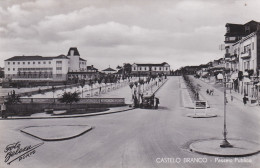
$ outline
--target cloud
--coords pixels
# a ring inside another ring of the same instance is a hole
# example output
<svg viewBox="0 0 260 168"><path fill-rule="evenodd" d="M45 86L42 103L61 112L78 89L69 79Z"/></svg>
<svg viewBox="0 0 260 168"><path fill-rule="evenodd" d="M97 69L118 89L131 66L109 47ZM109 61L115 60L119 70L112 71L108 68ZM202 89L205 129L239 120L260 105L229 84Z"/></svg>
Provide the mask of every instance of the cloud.
<svg viewBox="0 0 260 168"><path fill-rule="evenodd" d="M260 12L258 8L260 1L252 0L228 0L152 0L134 0L128 1L114 0L110 1L100 0L79 0L75 1L67 0L60 1L54 0L14 0L12 1L0 1L0 56L1 54L0 66L3 66L3 60L16 55L28 55L32 54L45 55L57 55L62 53L66 54L69 47L73 46L77 46L82 56L90 63L101 69L106 67L109 63L111 66L121 64L125 62L161 62L166 61L170 63L174 69L184 65L205 63L224 55L218 49L218 45L224 42L225 23L229 22L238 23L244 23L251 20L259 21Z"/></svg>

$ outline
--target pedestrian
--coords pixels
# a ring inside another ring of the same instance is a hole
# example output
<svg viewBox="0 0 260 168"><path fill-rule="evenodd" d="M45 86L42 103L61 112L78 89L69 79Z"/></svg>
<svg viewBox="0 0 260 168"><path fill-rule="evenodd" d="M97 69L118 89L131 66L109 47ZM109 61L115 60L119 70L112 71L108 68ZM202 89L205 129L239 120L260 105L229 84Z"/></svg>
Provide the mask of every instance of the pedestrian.
<svg viewBox="0 0 260 168"><path fill-rule="evenodd" d="M233 95L231 95L231 101L233 101Z"/></svg>
<svg viewBox="0 0 260 168"><path fill-rule="evenodd" d="M206 93L209 94L209 89L208 90L207 88Z"/></svg>
<svg viewBox="0 0 260 168"><path fill-rule="evenodd" d="M158 105L160 102L159 103L159 98L155 98L156 100L155 110L156 109L158 109Z"/></svg>
<svg viewBox="0 0 260 168"><path fill-rule="evenodd" d="M154 96L152 96L150 100L151 108L154 108Z"/></svg>
<svg viewBox="0 0 260 168"><path fill-rule="evenodd" d="M7 118L6 113L6 106L4 102L1 106L1 117L3 118Z"/></svg>
<svg viewBox="0 0 260 168"><path fill-rule="evenodd" d="M212 89L211 93L213 96L214 92L214 89Z"/></svg>
<svg viewBox="0 0 260 168"><path fill-rule="evenodd" d="M248 104L247 103L247 99L248 99L244 94L243 101L244 105Z"/></svg>

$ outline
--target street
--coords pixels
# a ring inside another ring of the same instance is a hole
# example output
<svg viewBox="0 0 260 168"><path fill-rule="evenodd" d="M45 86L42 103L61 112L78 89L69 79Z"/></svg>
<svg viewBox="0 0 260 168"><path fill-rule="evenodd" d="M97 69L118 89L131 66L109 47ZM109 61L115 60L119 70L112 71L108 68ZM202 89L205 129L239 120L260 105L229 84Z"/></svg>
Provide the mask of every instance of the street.
<svg viewBox="0 0 260 168"><path fill-rule="evenodd" d="M189 151L189 144L195 141L205 139L221 139L223 130L223 93L216 89L214 95L209 98L210 110L218 115L218 117L212 118L188 118L185 114L193 112L193 109L188 109L183 107L182 97L179 81L179 77L169 77L168 81L155 95L160 98L159 109L136 109L124 112L106 115L78 118L56 119L16 120L0 120L0 131L1 135L0 142L0 167L17 167L22 168L35 167L44 168L48 167L53 168L77 168L81 167L94 168L134 168L171 167L200 168L209 167L213 168L228 167L232 168L257 167L260 163L259 154L251 156L245 157L248 162L233 158L221 158L199 154ZM94 129L76 138L68 140L60 141L46 142L36 149L36 153L20 161L15 161L8 165L4 162L5 152L6 145L20 141L22 146L29 145L35 145L41 143L42 141L18 131L26 126L57 125L74 125L86 124L94 127ZM250 110L251 107L245 106L241 103L235 100L227 105L227 120L228 138L238 139L242 139L254 142L260 142L260 115L258 110ZM207 83L200 82L201 86L205 91ZM227 159L232 161L228 162Z"/></svg>

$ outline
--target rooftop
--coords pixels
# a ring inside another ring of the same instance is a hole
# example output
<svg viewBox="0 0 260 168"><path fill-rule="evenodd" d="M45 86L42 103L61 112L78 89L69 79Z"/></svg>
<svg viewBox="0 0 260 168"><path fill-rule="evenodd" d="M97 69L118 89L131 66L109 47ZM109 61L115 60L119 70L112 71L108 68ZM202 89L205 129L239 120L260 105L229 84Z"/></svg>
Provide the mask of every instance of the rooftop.
<svg viewBox="0 0 260 168"><path fill-rule="evenodd" d="M164 62L160 64L144 63L140 64L141 63L133 63L136 64L138 66L164 66L164 65L169 63Z"/></svg>
<svg viewBox="0 0 260 168"><path fill-rule="evenodd" d="M109 68L102 70L105 71L117 71L113 69L109 67Z"/></svg>
<svg viewBox="0 0 260 168"><path fill-rule="evenodd" d="M69 59L64 55L55 56L49 57L45 57L36 55L34 56L15 56L5 60L6 61L25 61L40 60L45 60L60 59Z"/></svg>

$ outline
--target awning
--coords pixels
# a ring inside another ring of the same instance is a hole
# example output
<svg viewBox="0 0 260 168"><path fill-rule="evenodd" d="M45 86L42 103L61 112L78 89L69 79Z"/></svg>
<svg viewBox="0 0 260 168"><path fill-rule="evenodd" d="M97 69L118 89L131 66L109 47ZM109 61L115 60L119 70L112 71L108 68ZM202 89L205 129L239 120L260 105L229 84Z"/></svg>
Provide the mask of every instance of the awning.
<svg viewBox="0 0 260 168"><path fill-rule="evenodd" d="M244 76L248 76L248 72L244 72L243 75Z"/></svg>
<svg viewBox="0 0 260 168"><path fill-rule="evenodd" d="M249 79L250 78L244 77L243 80L243 82L248 82L248 83L252 81Z"/></svg>
<svg viewBox="0 0 260 168"><path fill-rule="evenodd" d="M217 79L223 79L223 75L222 74L218 74L217 77Z"/></svg>
<svg viewBox="0 0 260 168"><path fill-rule="evenodd" d="M238 73L233 73L231 76L232 81L233 80L236 80L238 77Z"/></svg>

